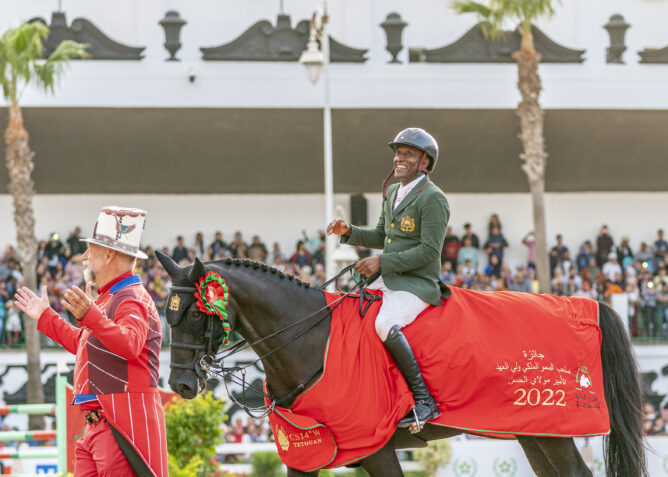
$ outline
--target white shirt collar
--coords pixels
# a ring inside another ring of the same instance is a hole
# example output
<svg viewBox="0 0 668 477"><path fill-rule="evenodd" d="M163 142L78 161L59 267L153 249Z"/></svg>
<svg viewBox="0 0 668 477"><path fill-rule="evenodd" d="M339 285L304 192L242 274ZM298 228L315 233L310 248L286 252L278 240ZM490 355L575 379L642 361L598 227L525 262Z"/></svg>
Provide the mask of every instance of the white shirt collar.
<svg viewBox="0 0 668 477"><path fill-rule="evenodd" d="M400 182L399 186L393 207L395 210L401 202L411 191L423 178L425 174L422 174L409 183L404 186Z"/></svg>
<svg viewBox="0 0 668 477"><path fill-rule="evenodd" d="M424 176L424 174L421 174L415 179L409 183L405 185L404 185L400 183L399 186L398 190L398 194L405 195L409 193L422 179Z"/></svg>

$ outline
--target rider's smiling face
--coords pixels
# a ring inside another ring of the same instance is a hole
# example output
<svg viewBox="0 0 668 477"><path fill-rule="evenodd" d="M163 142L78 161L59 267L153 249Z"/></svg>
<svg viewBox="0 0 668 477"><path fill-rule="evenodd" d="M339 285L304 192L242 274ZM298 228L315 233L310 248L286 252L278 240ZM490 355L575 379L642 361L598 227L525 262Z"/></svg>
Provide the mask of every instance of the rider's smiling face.
<svg viewBox="0 0 668 477"><path fill-rule="evenodd" d="M396 148L394 160L395 170L394 174L395 178L399 179L402 184L405 185L416 179L419 173L419 166L422 159L424 159L426 165L428 160L423 152L415 148L408 146L401 145Z"/></svg>

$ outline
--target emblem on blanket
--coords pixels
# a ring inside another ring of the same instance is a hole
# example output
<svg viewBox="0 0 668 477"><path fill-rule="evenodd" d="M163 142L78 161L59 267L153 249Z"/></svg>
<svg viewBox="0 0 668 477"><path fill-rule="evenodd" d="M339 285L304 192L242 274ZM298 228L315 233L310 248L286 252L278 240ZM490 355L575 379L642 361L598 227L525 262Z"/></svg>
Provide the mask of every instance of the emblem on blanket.
<svg viewBox="0 0 668 477"><path fill-rule="evenodd" d="M581 366L578 371L576 377L576 382L578 386L576 388L578 391L587 390L593 394L595 394L594 390L589 390L592 386L592 382L588 371L586 366Z"/></svg>
<svg viewBox="0 0 668 477"><path fill-rule="evenodd" d="M409 216L404 216L406 217L402 217L400 223L400 227L403 232L413 232L415 229L415 220Z"/></svg>
<svg viewBox="0 0 668 477"><path fill-rule="evenodd" d="M306 472L310 472L321 468L332 462L337 452L337 447L332 434L326 426L309 417L293 413L288 409L276 407L274 412L269 415L269 419L272 431L276 437L276 444L279 456L284 464L292 468Z"/></svg>
<svg viewBox="0 0 668 477"><path fill-rule="evenodd" d="M178 311L180 306L180 302L181 300L179 296L174 294L170 301L169 308L169 310L174 311Z"/></svg>
<svg viewBox="0 0 668 477"><path fill-rule="evenodd" d="M288 438L283 429L279 426L277 426L278 431L277 436L278 434L278 441L277 441L283 451L287 451L289 448L290 443Z"/></svg>
<svg viewBox="0 0 668 477"><path fill-rule="evenodd" d="M587 367L585 366L580 366L576 375L576 408L593 409L600 409L601 405L594 391L595 387Z"/></svg>

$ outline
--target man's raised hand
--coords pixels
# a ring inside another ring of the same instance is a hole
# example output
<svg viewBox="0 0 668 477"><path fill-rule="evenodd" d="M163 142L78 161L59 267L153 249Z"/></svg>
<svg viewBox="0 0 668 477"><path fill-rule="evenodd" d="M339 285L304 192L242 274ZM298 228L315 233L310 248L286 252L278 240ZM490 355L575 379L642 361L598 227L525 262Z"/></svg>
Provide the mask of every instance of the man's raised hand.
<svg viewBox="0 0 668 477"><path fill-rule="evenodd" d="M331 234L340 235L350 235L351 227L344 221L340 219L335 219L328 225L326 231L327 235L333 235Z"/></svg>
<svg viewBox="0 0 668 477"><path fill-rule="evenodd" d="M47 286L45 285L41 287L41 296L37 296L33 291L26 287L19 288L15 295L16 305L18 309L33 320L38 320L42 314L49 306L47 291Z"/></svg>
<svg viewBox="0 0 668 477"><path fill-rule="evenodd" d="M86 286L86 293L78 287L74 286L67 290L64 295L64 299L61 302L65 308L73 314L77 320L81 320L88 312L93 305L94 307L94 301L91 296L91 289L92 285L89 281Z"/></svg>

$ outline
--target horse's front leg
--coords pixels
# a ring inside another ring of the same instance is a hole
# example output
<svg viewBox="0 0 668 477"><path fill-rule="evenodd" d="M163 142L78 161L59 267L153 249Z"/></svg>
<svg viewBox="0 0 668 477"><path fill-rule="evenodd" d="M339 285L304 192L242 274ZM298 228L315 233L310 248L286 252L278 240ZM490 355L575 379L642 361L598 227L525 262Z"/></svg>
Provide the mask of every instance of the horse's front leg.
<svg viewBox="0 0 668 477"><path fill-rule="evenodd" d="M319 471L310 472L306 472L298 470L292 468L288 468L287 473L287 477L317 477L319 473Z"/></svg>

